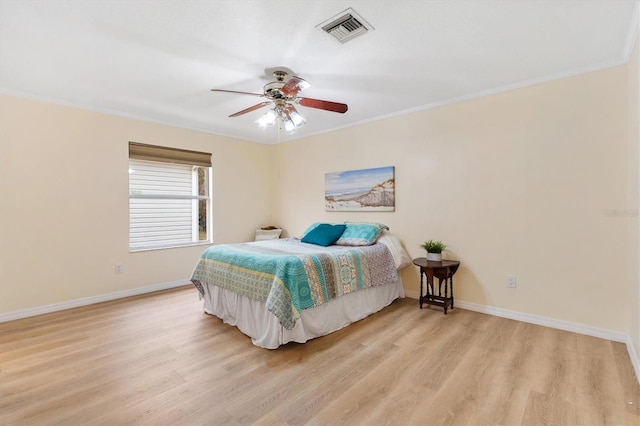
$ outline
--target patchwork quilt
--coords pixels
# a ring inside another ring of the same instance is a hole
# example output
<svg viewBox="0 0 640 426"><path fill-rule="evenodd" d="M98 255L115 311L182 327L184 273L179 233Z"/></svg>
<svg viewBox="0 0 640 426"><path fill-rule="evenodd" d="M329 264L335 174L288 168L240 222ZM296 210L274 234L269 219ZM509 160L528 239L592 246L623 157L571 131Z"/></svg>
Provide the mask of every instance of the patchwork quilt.
<svg viewBox="0 0 640 426"><path fill-rule="evenodd" d="M199 291L204 296L203 282L218 286L256 300L265 301L267 309L275 315L286 329L292 329L302 310L320 305L344 294L370 287L387 284L399 280L392 255L385 244L357 247L333 246L325 247L304 243L292 238L238 244L216 245L205 250L193 272L191 280Z"/></svg>

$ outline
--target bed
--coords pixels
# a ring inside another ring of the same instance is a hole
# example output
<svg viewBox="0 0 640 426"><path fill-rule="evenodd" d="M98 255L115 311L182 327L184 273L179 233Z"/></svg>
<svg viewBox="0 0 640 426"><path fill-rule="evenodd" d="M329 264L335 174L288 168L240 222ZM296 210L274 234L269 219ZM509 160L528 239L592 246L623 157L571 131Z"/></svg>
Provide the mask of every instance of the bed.
<svg viewBox="0 0 640 426"><path fill-rule="evenodd" d="M289 342L303 343L311 339L331 333L382 309L398 298L404 297L404 290L398 270L411 262L395 235L389 234L387 226L379 224L323 224L315 223L308 228L301 239L291 238L236 244L224 244L210 247L203 252L194 270L191 280L200 293L205 312L218 317L250 337L254 345L265 348L274 349ZM315 240L312 235L325 226L338 227L330 238ZM369 230L363 238L362 228Z"/></svg>

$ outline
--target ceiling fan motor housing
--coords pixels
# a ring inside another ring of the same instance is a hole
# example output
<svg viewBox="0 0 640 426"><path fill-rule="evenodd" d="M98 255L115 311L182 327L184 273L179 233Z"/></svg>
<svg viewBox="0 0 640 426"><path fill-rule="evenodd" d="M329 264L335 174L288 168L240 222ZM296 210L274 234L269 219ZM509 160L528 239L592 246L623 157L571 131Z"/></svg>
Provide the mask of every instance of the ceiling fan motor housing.
<svg viewBox="0 0 640 426"><path fill-rule="evenodd" d="M278 81L274 82L267 83L264 87L264 93L267 98L275 100L276 99L285 99L288 97L282 93L281 88L286 84L283 82Z"/></svg>
<svg viewBox="0 0 640 426"><path fill-rule="evenodd" d="M271 82L266 84L263 89L265 96L270 99L275 100L282 99L287 100L294 99L296 96L288 96L283 93L281 89L287 84L284 81L288 74L287 72L280 70L275 70L272 74L277 81Z"/></svg>

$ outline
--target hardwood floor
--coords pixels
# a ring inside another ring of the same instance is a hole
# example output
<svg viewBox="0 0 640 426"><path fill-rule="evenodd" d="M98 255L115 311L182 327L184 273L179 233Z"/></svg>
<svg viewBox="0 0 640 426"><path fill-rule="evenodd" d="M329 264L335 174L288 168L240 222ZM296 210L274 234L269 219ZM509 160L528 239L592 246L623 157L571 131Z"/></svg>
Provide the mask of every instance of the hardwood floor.
<svg viewBox="0 0 640 426"><path fill-rule="evenodd" d="M288 344L274 351L258 348L236 329L203 312L194 287L184 287L0 324L0 424L118 425L143 424L187 425L192 424L337 424L600 425L640 425L640 388L623 344L467 311L457 308L445 316L438 308L418 309L415 299L398 300L381 312L330 335L302 344Z"/></svg>

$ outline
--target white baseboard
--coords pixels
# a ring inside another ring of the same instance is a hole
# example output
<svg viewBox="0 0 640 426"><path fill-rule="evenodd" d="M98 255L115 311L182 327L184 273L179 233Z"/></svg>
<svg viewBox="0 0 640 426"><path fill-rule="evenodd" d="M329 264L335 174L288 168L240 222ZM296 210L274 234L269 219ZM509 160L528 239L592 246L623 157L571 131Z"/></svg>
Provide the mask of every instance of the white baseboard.
<svg viewBox="0 0 640 426"><path fill-rule="evenodd" d="M561 320L494 307L464 301L456 300L455 306L465 309L486 314L515 320L562 330L623 343L626 344L629 356L635 371L637 380L640 382L640 361L629 336L622 332ZM415 299L419 299L419 293L414 291L405 291L406 296Z"/></svg>
<svg viewBox="0 0 640 426"><path fill-rule="evenodd" d="M637 380L640 384L640 360L632 342L630 338L627 338L626 344L629 356L635 371Z"/></svg>
<svg viewBox="0 0 640 426"><path fill-rule="evenodd" d="M172 282L164 283L138 288L116 292L112 293L72 300L64 302L31 308L0 314L0 322L5 322L63 310L103 302L109 301L152 292L183 286L192 283L188 280L181 280Z"/></svg>
<svg viewBox="0 0 640 426"><path fill-rule="evenodd" d="M572 322L568 321L555 319L537 315L488 306L481 305L469 302L459 301L456 300L456 306L469 310L520 321L576 333L605 339L618 342L626 343L628 336L624 333L608 329L600 328Z"/></svg>

